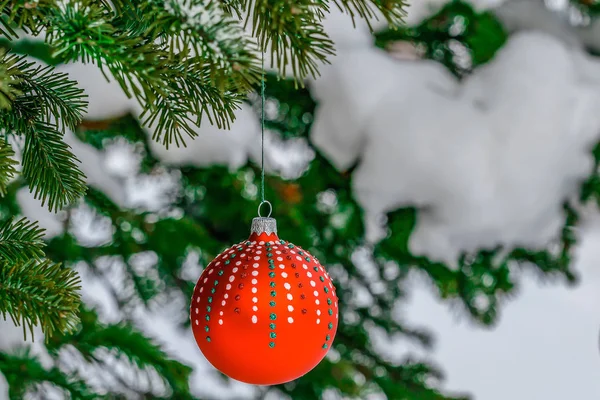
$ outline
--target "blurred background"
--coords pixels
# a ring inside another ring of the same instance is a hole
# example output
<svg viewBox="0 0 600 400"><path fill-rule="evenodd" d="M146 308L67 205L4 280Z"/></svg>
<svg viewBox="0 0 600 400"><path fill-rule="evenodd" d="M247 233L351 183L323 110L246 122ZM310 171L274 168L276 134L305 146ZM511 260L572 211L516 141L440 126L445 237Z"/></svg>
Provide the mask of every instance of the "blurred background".
<svg viewBox="0 0 600 400"><path fill-rule="evenodd" d="M0 218L23 214L46 228L47 256L79 271L83 282L82 325L74 334L24 342L21 329L0 320L0 399L124 398L270 399L517 400L600 399L600 219L597 207L600 197L600 3L596 0L475 0L471 1L409 0L406 25L392 31L374 20L372 33L366 24L333 12L326 20L327 31L336 43L337 55L321 71L321 76L301 87L268 71L266 78L265 138L266 194L273 205L280 236L309 250L329 269L340 298L340 324L333 348L319 366L298 381L276 387L255 387L226 379L210 366L196 346L188 323L189 298L204 266L223 249L246 238L259 202L260 158L260 96L250 95L230 130L222 131L205 122L185 148L166 148L151 140L153 130L138 123L139 107L93 65L67 64L51 58L43 42L27 39L1 45L56 66L85 88L90 103L85 122L65 138L81 162L89 187L87 196L71 208L54 215L41 206L20 179L14 182L0 204Z"/></svg>

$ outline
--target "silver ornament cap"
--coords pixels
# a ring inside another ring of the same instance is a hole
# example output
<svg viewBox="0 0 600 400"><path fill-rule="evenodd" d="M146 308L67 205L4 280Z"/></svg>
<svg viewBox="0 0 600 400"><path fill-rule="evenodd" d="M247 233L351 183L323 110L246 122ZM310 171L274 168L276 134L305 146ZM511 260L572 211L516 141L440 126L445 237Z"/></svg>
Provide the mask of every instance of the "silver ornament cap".
<svg viewBox="0 0 600 400"><path fill-rule="evenodd" d="M251 234L255 233L255 234L259 235L264 233L270 235L274 233L277 234L277 226L275 218L265 217L257 217L253 218L251 226Z"/></svg>

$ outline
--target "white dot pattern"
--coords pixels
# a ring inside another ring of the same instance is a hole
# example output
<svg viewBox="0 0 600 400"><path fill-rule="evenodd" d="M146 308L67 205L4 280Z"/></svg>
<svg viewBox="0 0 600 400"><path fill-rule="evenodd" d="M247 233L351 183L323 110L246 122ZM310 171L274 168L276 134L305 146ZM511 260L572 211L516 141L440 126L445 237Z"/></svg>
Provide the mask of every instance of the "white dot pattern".
<svg viewBox="0 0 600 400"><path fill-rule="evenodd" d="M196 339L207 338L206 343L214 343L219 337L219 329L227 329L227 319L237 319L249 321L259 329L271 326L275 327L278 314L285 312L281 317L290 324L300 324L299 329L305 324L315 324L323 327L324 337L328 336L324 349L330 348L337 324L338 314L338 303L335 293L335 288L328 274L315 258L300 248L285 242L267 242L266 251L261 250L265 242L246 241L229 248L214 259L207 267L197 283L194 296L197 307L193 307L191 312ZM276 336L272 335L264 339L277 344ZM241 299L249 297L250 303L244 303ZM258 303L264 301L265 307L259 308ZM225 301L229 298L229 292L232 296L229 304ZM280 272L274 271L277 265ZM311 295L314 302L310 302Z"/></svg>

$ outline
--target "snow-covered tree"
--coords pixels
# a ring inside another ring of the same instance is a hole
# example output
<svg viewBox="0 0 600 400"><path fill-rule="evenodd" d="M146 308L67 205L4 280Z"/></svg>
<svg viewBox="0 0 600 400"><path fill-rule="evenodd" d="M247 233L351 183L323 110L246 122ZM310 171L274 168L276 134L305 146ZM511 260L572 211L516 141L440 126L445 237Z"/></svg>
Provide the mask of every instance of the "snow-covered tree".
<svg viewBox="0 0 600 400"><path fill-rule="evenodd" d="M600 178L598 174L600 131L600 22L595 19L599 7L595 2L483 1L426 1L409 4L406 23L391 31L373 20L374 35L363 22L352 23L346 14L328 14L322 25L337 49L329 65L319 66L320 76L307 77L304 89L292 77L278 80L278 69L266 75L267 190L282 236L307 248L326 265L337 286L340 299L340 327L332 350L318 367L300 380L275 388L256 388L220 379L197 350L189 329L187 305L200 270L223 248L247 236L248 221L257 213L260 151L260 99L252 93L241 103L229 130L190 124L188 147L166 147L158 141L164 126L143 117L144 103L127 97L118 78L107 81L99 68L49 57L48 48L32 40L3 43L15 53L27 54L69 76L90 98L83 121L65 129L64 141L79 160L87 192L83 200L56 214L46 211L21 179L7 182L0 215L7 222L0 234L14 235L15 216L25 215L47 231L25 238L37 243L45 239L45 257L78 272L82 280L81 320L72 333L55 333L45 342L25 343L10 321L1 326L0 368L9 397L71 398L280 398L287 395L294 399L379 397L393 399L436 400L467 397L469 386L450 394L439 382L442 374L433 362L409 352L396 357L390 348L408 342L427 348L433 344L431 333L404 318L405 301L415 275L427 279L437 296L463 309L477 324L492 325L498 321L502 302L514 293L524 268L572 283L578 278L572 262L578 222L589 207L600 201ZM19 157L27 147L20 140L9 142ZM2 258L23 254L0 250Z"/></svg>

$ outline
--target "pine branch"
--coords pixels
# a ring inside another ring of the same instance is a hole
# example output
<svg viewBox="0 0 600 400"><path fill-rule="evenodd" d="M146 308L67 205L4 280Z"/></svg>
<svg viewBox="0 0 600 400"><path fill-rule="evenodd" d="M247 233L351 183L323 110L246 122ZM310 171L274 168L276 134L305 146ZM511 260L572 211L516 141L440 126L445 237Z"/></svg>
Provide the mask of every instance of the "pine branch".
<svg viewBox="0 0 600 400"><path fill-rule="evenodd" d="M62 135L52 126L46 123L38 122L26 133L25 147L23 153L23 173L36 197L42 200L42 206L47 202L50 210L58 210L81 197L86 192L85 176L79 169L76 163L80 162L70 151L68 146L62 139Z"/></svg>
<svg viewBox="0 0 600 400"><path fill-rule="evenodd" d="M156 141L161 141L168 148L170 143L174 142L178 146L186 144L180 131L184 132L191 138L195 138L197 134L192 127L201 125L202 117L207 117L210 123L216 125L220 128L229 128L229 121L234 120L234 113L241 103L241 99L232 92L221 93L210 84L209 71L201 72L187 69L187 64L181 64L173 69L179 72L181 77L172 82L170 96L161 98L149 111L144 111L140 117L146 125L155 127L152 139ZM208 100L186 104L184 99L196 96ZM182 77L187 74L187 80Z"/></svg>
<svg viewBox="0 0 600 400"><path fill-rule="evenodd" d="M39 108L42 112L40 119L44 121L53 121L64 130L66 126L73 129L81 122L83 113L87 105L86 96L82 89L78 88L76 81L69 80L67 74L55 72L53 66L41 66L22 57L19 61L17 68L21 71L19 88L23 95L32 96L38 100Z"/></svg>
<svg viewBox="0 0 600 400"><path fill-rule="evenodd" d="M95 311L80 307L81 327L78 331L64 336L55 335L47 346L50 354L57 354L64 345L72 345L81 355L84 359L90 362L95 362L105 354L112 354L120 358L125 358L136 367L142 370L154 369L166 382L173 389L172 398L189 398L189 379L192 369L184 364L172 359L152 340L135 329L131 324L123 322L118 324L104 324L100 321ZM108 352L98 352L103 349Z"/></svg>
<svg viewBox="0 0 600 400"><path fill-rule="evenodd" d="M12 103L16 97L20 95L21 93L17 86L21 83L21 77L22 73L16 66L20 59L19 57L4 50L5 49L0 48L0 110L10 110Z"/></svg>
<svg viewBox="0 0 600 400"><path fill-rule="evenodd" d="M0 107L0 124L7 132L26 136L25 148L23 156L23 173L28 180L31 187L35 187L35 196L48 204L50 210L57 210L80 197L85 191L84 176L76 164L77 160L69 150L69 146L62 141L62 135L57 129L73 128L82 120L82 113L86 105L83 91L76 86L76 82L69 80L66 74L55 72L53 67L43 67L26 60L24 56L15 56L11 54L4 54L4 60L8 62L7 74L3 77L0 69L0 79L7 77L13 81L7 85L2 84L0 87L11 87L16 91L4 97L6 104L3 111ZM1 158L0 165L0 192L3 191L14 170L11 159L12 151L3 141L0 145L0 153L7 158Z"/></svg>
<svg viewBox="0 0 600 400"><path fill-rule="evenodd" d="M43 238L44 230L38 227L37 222L30 222L25 217L15 222L13 218L9 219L0 226L0 259L11 262L26 262L30 259L40 259L45 256L42 250L44 245Z"/></svg>
<svg viewBox="0 0 600 400"><path fill-rule="evenodd" d="M10 264L4 261L0 262L0 312L6 320L7 313L16 325L20 326L22 323L25 339L29 330L32 336L34 326L39 325L45 334L47 339L57 332L68 332L74 329L79 320L77 314L80 301L79 291L80 287L80 281L75 271L63 268L59 265L48 261L29 260L29 261Z"/></svg>
<svg viewBox="0 0 600 400"><path fill-rule="evenodd" d="M47 43L55 49L54 55L66 60L80 60L98 65L105 75L111 74L129 97L135 97L144 109L143 115L158 126L157 139L168 145L174 140L178 146L185 145L181 132L195 138L194 125L200 125L200 116L206 116L219 127L228 127L240 100L259 80L260 71L254 39L246 35L239 19L244 12L262 49L271 48L272 58L284 75L289 67L297 79L318 75L318 66L334 53L333 43L323 30L322 21L329 9L328 2L319 0L256 0L233 0L221 2L206 0L151 0L144 2L121 0L110 2L102 0L78 0L59 3L47 0L21 3L0 0L0 11L3 15L4 31L15 37L12 25L36 34L45 29ZM331 0L353 16L372 18L378 11L391 23L398 23L402 17L403 0ZM68 108L62 107L49 110L55 114L61 110L68 126L76 119L76 113L67 113ZM35 73L42 77L50 70L40 69ZM69 95L77 100L79 94L72 91ZM55 81L46 81L42 87L47 87Z"/></svg>
<svg viewBox="0 0 600 400"><path fill-rule="evenodd" d="M0 0L0 15L5 17L0 19L0 34L10 38L17 38L18 34L14 29L14 27L20 28L34 36L38 36L43 29L43 23L46 16L45 10L58 7L57 1L51 0L21 1L7 0Z"/></svg>
<svg viewBox="0 0 600 400"><path fill-rule="evenodd" d="M285 75L287 66L290 63L294 76L301 79L309 75L317 76L318 63L327 62L327 57L334 54L333 43L323 30L321 21L329 10L326 2L315 0L304 0L300 1L286 0L256 0L255 2L245 1L245 11L248 15L247 19L252 21L253 33L257 38L262 49L267 49L270 45L272 58L278 61L281 72Z"/></svg>
<svg viewBox="0 0 600 400"><path fill-rule="evenodd" d="M180 129L193 138L196 134L191 126L189 114L196 114L198 121L204 115L209 116L210 121L220 127L227 127L234 117L233 113L240 101L233 89L248 88L256 79L257 71L247 74L234 73L235 65L225 68L223 63L206 61L211 58L204 49L211 46L197 46L203 57L186 57L186 52L175 54L174 49L158 46L152 37L132 36L130 32L121 31L109 23L110 14L98 4L90 4L87 8L66 6L64 11L55 13L53 26L49 26L48 40L59 49L59 54L67 59L81 59L85 62L95 62L101 69L106 68L115 78L127 95L136 97L145 108L142 118L149 114L147 122L152 123L159 117L156 140L162 138L167 147L173 140L178 145L185 145ZM214 78L220 74L223 81L226 76L229 83L220 82L221 89L216 88ZM238 66L243 61L252 62L246 49L245 56L237 58ZM230 53L241 52L233 48Z"/></svg>
<svg viewBox="0 0 600 400"><path fill-rule="evenodd" d="M19 163L13 159L15 154L11 146L2 139L0 139L0 196L6 195L8 185L13 177L16 175L17 171L14 166Z"/></svg>
<svg viewBox="0 0 600 400"><path fill-rule="evenodd" d="M28 349L15 354L10 354L0 353L0 370L6 379L9 387L9 400L20 400L26 398L30 398L26 394L42 390L44 385L50 384L69 394L71 399L91 400L95 399L102 398L99 394L92 392L87 384L83 381L70 376L56 367L45 368L37 357L34 356Z"/></svg>
<svg viewBox="0 0 600 400"><path fill-rule="evenodd" d="M406 13L404 9L407 5L407 1L403 0L333 0L339 9L349 14L354 21L356 16L365 19L371 29L370 21L380 15L384 17L390 26L398 26L402 24Z"/></svg>
<svg viewBox="0 0 600 400"><path fill-rule="evenodd" d="M221 2L202 0L179 0L136 2L129 0L113 1L119 16L114 23L138 35L153 41L158 40L169 49L168 53L173 62L183 59L194 60L189 66L195 69L209 70L210 81L222 91L231 90L246 91L252 89L254 84L258 82L260 75L260 64L256 55L256 46L245 33L239 23L223 10Z"/></svg>

